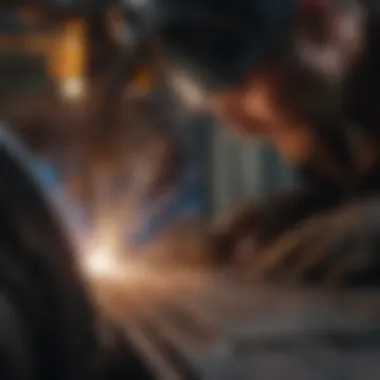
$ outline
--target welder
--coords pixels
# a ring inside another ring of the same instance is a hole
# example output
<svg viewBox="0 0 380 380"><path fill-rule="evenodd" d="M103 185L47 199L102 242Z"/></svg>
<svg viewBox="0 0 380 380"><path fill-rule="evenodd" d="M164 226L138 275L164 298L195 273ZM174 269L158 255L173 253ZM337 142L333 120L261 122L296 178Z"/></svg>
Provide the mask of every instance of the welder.
<svg viewBox="0 0 380 380"><path fill-rule="evenodd" d="M239 0L234 2L215 0L153 0L129 5L128 14L134 17L130 26L142 40L153 41L161 59L165 62L169 79L174 89L186 100L212 113L239 133L266 139L273 143L278 151L300 168L302 185L294 191L244 211L236 223L231 223L230 230L221 245L225 248L234 244L241 231L255 232L255 251L270 244L286 231L308 217L330 209L369 192L378 190L377 159L377 146L372 143L368 118L374 114L373 89L377 82L372 80L375 74L365 75L366 69L375 63L374 45L368 43L377 29L373 20L377 11L369 1L347 0L340 1L286 0ZM363 107L363 98L367 100Z"/></svg>

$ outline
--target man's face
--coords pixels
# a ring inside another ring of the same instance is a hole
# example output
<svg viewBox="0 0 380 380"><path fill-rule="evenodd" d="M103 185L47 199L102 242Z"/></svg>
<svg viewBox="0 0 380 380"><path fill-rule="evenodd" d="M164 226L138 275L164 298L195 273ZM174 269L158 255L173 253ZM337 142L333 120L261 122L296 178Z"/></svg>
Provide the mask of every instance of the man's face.
<svg viewBox="0 0 380 380"><path fill-rule="evenodd" d="M340 113L341 99L341 87L345 77L360 56L363 44L363 17L358 7L353 6L344 10L318 9L318 19L314 10L306 15L315 23L313 29L304 23L291 34L289 46L270 62L265 62L261 68L255 68L246 78L244 82L208 97L207 107L224 122L240 133L270 140L284 156L296 162L308 160L316 143L312 124Z"/></svg>
<svg viewBox="0 0 380 380"><path fill-rule="evenodd" d="M313 138L311 130L301 115L282 98L284 84L275 69L269 68L248 77L244 83L226 91L215 94L210 99L209 107L213 113L235 131L241 134L262 138L273 142L279 151L291 160L299 161L305 159L311 147ZM291 88L288 95L291 96Z"/></svg>

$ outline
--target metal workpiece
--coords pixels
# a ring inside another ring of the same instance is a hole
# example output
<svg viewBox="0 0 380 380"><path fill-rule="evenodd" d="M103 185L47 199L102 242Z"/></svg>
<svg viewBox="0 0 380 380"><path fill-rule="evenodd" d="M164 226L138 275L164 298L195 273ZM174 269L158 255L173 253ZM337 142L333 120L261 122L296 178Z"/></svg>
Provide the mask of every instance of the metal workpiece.
<svg viewBox="0 0 380 380"><path fill-rule="evenodd" d="M125 327L124 333L150 365L157 377L164 379L185 379L189 378L210 379L283 379L285 375L299 380L343 377L353 379L361 379L360 373L366 373L366 379L377 379L376 364L380 357L380 326L378 322L380 295L377 291L319 290L301 289L296 287L260 286L241 281L222 270L203 271L185 270L164 274L144 268L140 279L130 277L123 280L129 286L112 285L110 279L101 288L108 301L103 302L103 311Z"/></svg>

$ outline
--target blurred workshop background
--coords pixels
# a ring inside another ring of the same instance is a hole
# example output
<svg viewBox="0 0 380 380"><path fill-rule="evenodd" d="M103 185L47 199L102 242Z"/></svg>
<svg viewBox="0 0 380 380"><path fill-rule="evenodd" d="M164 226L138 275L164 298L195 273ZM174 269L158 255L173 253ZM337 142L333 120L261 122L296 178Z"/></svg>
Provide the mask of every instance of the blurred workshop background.
<svg viewBox="0 0 380 380"><path fill-rule="evenodd" d="M103 219L103 226L109 224L105 210L116 210L123 226L123 234L131 247L139 247L155 241L165 231L184 222L211 218L231 208L243 199L250 199L270 194L294 183L294 173L273 151L261 143L253 141L242 141L216 125L215 121L204 115L196 114L182 108L174 95L167 90L159 65L147 54L140 58L139 64L133 66L123 41L129 35L122 22L122 13L116 1L56 0L30 2L24 7L21 1L2 2L0 13L0 119L17 132L32 154L37 169L48 186L65 196L85 228L92 231L94 220Z"/></svg>

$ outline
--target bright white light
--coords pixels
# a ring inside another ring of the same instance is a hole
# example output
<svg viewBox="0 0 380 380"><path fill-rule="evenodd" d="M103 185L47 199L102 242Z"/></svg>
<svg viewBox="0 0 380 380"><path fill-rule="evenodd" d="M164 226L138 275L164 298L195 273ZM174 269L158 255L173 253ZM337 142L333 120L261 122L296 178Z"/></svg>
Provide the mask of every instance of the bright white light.
<svg viewBox="0 0 380 380"><path fill-rule="evenodd" d="M117 267L112 259L111 255L104 251L99 250L91 254L87 257L86 264L87 270L92 274L97 276L100 275L105 275L105 276L114 274Z"/></svg>
<svg viewBox="0 0 380 380"><path fill-rule="evenodd" d="M63 97L69 100L73 101L81 99L84 96L85 92L85 84L83 79L81 78L72 78L65 80L61 85L61 93Z"/></svg>
<svg viewBox="0 0 380 380"><path fill-rule="evenodd" d="M118 281L138 281L145 280L147 276L147 269L143 265L132 262L125 259L122 259L116 255L112 254L108 249L99 247L98 248L90 250L84 258L84 268L86 272L90 277L99 278L106 278Z"/></svg>

